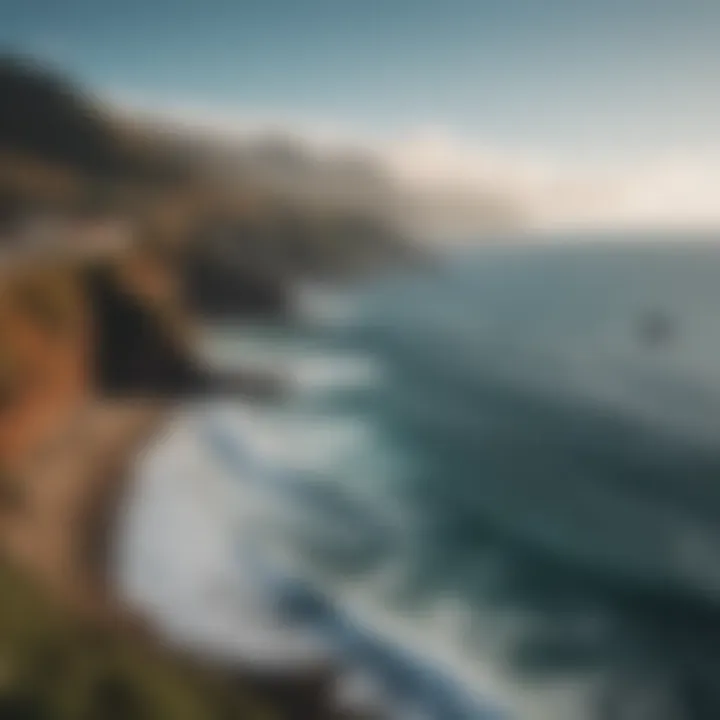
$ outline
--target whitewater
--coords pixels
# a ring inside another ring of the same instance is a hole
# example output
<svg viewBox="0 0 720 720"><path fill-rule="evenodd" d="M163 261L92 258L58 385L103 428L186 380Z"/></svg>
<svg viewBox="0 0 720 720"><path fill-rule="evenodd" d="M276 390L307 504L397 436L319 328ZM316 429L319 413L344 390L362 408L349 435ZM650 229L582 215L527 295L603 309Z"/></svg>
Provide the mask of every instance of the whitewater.
<svg viewBox="0 0 720 720"><path fill-rule="evenodd" d="M291 379L288 395L276 404L219 403L188 407L162 442L142 459L126 504L117 560L118 582L128 600L144 610L172 642L269 672L332 663L343 669L337 704L381 708L392 718L573 720L705 718L720 704L712 692L720 645L720 484L720 320L720 251L711 243L642 243L466 250L422 274L411 272L331 293L307 293L301 319L291 328L252 326L208 331L207 353L218 365L270 367ZM674 327L664 347L649 347L640 329L645 315L662 311Z"/></svg>

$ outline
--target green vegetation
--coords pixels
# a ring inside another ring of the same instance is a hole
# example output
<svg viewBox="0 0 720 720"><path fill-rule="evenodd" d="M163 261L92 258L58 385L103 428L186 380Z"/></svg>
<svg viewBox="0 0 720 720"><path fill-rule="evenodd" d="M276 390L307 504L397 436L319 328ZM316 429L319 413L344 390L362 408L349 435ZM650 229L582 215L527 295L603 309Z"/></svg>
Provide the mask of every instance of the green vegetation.
<svg viewBox="0 0 720 720"><path fill-rule="evenodd" d="M15 569L0 562L0 717L15 720L220 720L228 719L269 720L276 717L256 699L250 690L232 686L230 681L183 663L127 632L93 626L76 618L52 603Z"/></svg>

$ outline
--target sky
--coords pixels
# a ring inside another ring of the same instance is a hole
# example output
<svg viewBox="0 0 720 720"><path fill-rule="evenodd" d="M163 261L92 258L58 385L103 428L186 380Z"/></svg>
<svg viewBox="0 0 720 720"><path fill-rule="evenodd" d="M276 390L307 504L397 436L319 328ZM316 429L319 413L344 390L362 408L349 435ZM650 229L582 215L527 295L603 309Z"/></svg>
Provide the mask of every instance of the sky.
<svg viewBox="0 0 720 720"><path fill-rule="evenodd" d="M374 146L396 173L412 181L498 187L538 206L551 222L574 216L703 224L720 224L720 44L720 2L713 0L244 0L128 0L121 3L99 0L0 0L0 46L46 58L113 100L134 107L225 125L269 122L308 133L335 134Z"/></svg>

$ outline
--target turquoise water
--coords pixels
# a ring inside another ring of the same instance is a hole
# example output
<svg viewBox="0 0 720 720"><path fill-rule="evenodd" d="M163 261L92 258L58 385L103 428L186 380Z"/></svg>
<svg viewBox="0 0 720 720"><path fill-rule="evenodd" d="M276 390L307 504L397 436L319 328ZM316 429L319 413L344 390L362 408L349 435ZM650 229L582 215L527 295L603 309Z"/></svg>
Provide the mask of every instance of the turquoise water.
<svg viewBox="0 0 720 720"><path fill-rule="evenodd" d="M720 715L720 249L709 242L652 242L483 248L450 254L432 270L384 278L343 293L313 296L305 322L290 330L263 328L227 330L213 338L213 356L230 363L244 359L279 367L295 380L295 391L278 407L213 412L199 430L217 460L230 467L234 485L251 485L271 498L273 535L251 545L282 616L315 632L373 681L396 717L489 718L500 707L511 717L562 720L712 720ZM235 549L247 555L249 544L235 538ZM266 530L270 515L257 511Z"/></svg>

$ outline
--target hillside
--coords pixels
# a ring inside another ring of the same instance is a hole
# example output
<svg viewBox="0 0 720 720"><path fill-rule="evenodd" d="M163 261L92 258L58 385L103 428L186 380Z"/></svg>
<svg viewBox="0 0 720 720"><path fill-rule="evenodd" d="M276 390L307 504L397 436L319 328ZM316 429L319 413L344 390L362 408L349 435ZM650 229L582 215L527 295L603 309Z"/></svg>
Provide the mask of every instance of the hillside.
<svg viewBox="0 0 720 720"><path fill-rule="evenodd" d="M195 362L188 330L198 309L230 316L259 311L276 315L286 306L288 288L300 275L339 270L367 226L346 211L309 210L267 192L218 186L202 169L153 144L148 137L96 110L94 104L55 76L25 64L4 61L0 90L18 102L0 104L0 188L5 202L0 257L0 717L42 720L106 720L110 719L199 720L336 717L329 707L329 671L320 670L307 677L256 677L245 669L209 667L162 646L127 607L119 607L109 575L116 516L134 458L166 424L173 404L197 393L211 394L213 377ZM109 220L121 221L127 241L105 253L75 252L78 235L99 243ZM41 228L57 242L48 247L30 248ZM86 135L97 156L80 142ZM22 118L37 125L24 129Z"/></svg>
<svg viewBox="0 0 720 720"><path fill-rule="evenodd" d="M321 162L299 146L270 139L250 147L228 147L221 139L131 121L127 116L101 105L60 75L21 59L0 57L0 225L6 225L6 240L18 223L39 216L79 219L89 215L121 217L132 222L137 237L158 247L184 248L191 295L199 310L211 315L280 312L287 306L287 294L293 282L307 278L350 274L405 257L408 245L381 209L380 198L390 190L369 163L348 157L326 158Z"/></svg>

